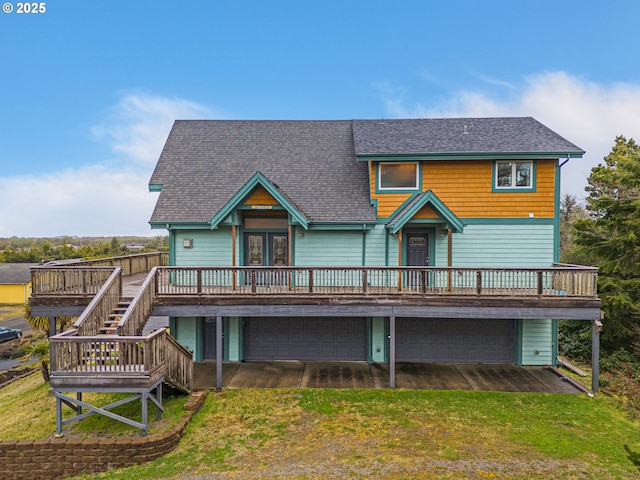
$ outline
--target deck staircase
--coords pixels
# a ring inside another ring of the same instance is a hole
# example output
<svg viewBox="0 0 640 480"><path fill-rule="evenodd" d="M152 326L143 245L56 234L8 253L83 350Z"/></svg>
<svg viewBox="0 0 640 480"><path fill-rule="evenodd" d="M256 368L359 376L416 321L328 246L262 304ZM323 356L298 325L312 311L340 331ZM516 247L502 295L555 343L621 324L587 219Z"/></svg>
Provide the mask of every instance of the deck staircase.
<svg viewBox="0 0 640 480"><path fill-rule="evenodd" d="M118 302L117 306L115 307L104 322L102 326L99 331L100 334L115 335L118 331L117 327L122 318L129 307L133 299L131 298L121 298Z"/></svg>
<svg viewBox="0 0 640 480"><path fill-rule="evenodd" d="M162 385L164 384L188 394L192 392L193 362L192 354L176 341L164 327L145 335L141 334L153 310L154 299L153 276L149 275L142 288L133 298L123 297L121 275L122 269L117 267L106 281L74 324L72 328L50 338L51 364L51 385L56 401L56 430L59 435L62 431L62 426L94 414L100 414L142 429L146 435L148 422L147 411L147 399L156 405L158 419L164 410L162 406ZM102 407L93 406L82 400L82 392L114 392L131 393L130 397ZM142 422L117 415L109 410L119 405L138 400L142 403ZM76 410L76 416L64 420L62 416L62 404ZM68 395L75 392L76 398ZM83 409L90 410L82 414Z"/></svg>

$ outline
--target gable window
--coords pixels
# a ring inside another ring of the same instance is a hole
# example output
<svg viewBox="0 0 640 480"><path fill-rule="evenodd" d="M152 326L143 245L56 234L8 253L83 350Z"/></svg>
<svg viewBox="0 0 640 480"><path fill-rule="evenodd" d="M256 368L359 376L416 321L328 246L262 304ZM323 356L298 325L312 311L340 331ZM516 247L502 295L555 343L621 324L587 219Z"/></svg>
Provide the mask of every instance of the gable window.
<svg viewBox="0 0 640 480"><path fill-rule="evenodd" d="M495 167L495 181L494 185L496 189L533 189L533 161L497 161Z"/></svg>
<svg viewBox="0 0 640 480"><path fill-rule="evenodd" d="M405 163L383 163L379 163L378 188L380 191L387 190L415 190L419 189L419 170L417 162Z"/></svg>

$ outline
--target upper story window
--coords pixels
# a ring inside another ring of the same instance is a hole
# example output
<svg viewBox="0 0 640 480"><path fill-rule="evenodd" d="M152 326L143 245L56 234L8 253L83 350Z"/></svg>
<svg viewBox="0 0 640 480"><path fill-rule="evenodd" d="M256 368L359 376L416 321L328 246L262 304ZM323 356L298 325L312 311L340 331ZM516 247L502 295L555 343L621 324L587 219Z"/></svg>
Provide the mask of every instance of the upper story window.
<svg viewBox="0 0 640 480"><path fill-rule="evenodd" d="M533 178L534 170L532 161L497 161L495 164L495 179L494 186L496 190L505 189L533 189Z"/></svg>
<svg viewBox="0 0 640 480"><path fill-rule="evenodd" d="M380 162L378 165L378 191L395 190L418 190L420 185L419 178L419 168L417 162L405 163L388 163Z"/></svg>

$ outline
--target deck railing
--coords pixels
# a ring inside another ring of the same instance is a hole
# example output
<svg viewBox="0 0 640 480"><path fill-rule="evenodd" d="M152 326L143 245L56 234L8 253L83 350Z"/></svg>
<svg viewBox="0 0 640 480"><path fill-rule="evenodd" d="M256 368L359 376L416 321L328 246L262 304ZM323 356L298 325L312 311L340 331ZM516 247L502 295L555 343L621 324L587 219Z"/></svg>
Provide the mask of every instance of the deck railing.
<svg viewBox="0 0 640 480"><path fill-rule="evenodd" d="M51 295L67 295L94 296L114 271L114 267L67 267L31 267L32 285L32 296Z"/></svg>
<svg viewBox="0 0 640 480"><path fill-rule="evenodd" d="M50 356L52 377L61 376L85 376L93 378L102 377L104 385L110 377L120 382L123 376L138 376L151 377L163 368L166 379L179 388L190 391L192 387L192 354L174 340L165 329L159 329L146 336L80 336L76 328L50 338Z"/></svg>
<svg viewBox="0 0 640 480"><path fill-rule="evenodd" d="M157 295L244 295L248 294L271 295L338 295L342 294L369 295L477 295L500 296L507 295L597 298L597 269L591 267L569 266L558 266L549 268L484 268L462 267L160 267L157 271Z"/></svg>
<svg viewBox="0 0 640 480"><path fill-rule="evenodd" d="M118 335L140 335L153 310L156 290L157 267L154 267L143 283L140 289L134 298L129 307L120 320L117 325L117 329Z"/></svg>
<svg viewBox="0 0 640 480"><path fill-rule="evenodd" d="M119 267L113 269L111 274L91 301L87 307L73 324L73 328L77 330L79 335L85 336L90 335L97 335L99 331L103 326L105 321L118 305L118 303L122 295L122 269Z"/></svg>
<svg viewBox="0 0 640 480"><path fill-rule="evenodd" d="M123 276L128 276L136 274L149 272L155 267L168 265L168 254L164 252L147 253L91 260L80 260L63 265L44 265L31 268L32 284L32 296L58 294L69 295L73 294L77 295L94 296L107 279L115 267L121 267Z"/></svg>

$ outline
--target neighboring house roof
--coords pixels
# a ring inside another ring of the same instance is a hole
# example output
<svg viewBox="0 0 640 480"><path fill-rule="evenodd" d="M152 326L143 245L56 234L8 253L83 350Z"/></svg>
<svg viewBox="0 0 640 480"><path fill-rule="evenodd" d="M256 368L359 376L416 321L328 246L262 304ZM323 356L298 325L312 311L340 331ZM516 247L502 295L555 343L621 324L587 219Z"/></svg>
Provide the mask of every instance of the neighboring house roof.
<svg viewBox="0 0 640 480"><path fill-rule="evenodd" d="M230 204L237 204L257 173L289 202L290 210L311 223L376 223L376 214L370 200L368 165L363 160L379 157L388 158L416 155L423 159L538 158L581 157L584 151L530 117L518 118L485 118L308 121L247 121L197 120L175 121L150 181L150 191L161 191L150 221L152 225L210 223L214 227L222 221Z"/></svg>
<svg viewBox="0 0 640 480"><path fill-rule="evenodd" d="M15 263L0 263L0 284L9 284L16 285L18 284L25 285L31 282L31 276L30 267L39 264Z"/></svg>
<svg viewBox="0 0 640 480"><path fill-rule="evenodd" d="M356 153L358 156L379 155L419 155L437 158L450 156L471 158L480 154L487 154L491 159L501 154L508 156L512 154L532 154L535 158L572 156L581 157L584 151L531 117L509 117L505 118L448 118L444 119L358 120L353 122Z"/></svg>

